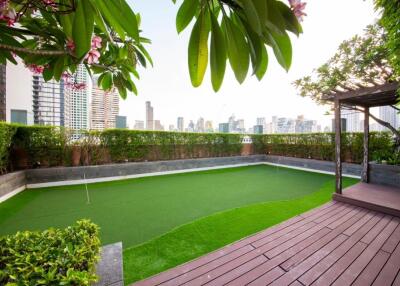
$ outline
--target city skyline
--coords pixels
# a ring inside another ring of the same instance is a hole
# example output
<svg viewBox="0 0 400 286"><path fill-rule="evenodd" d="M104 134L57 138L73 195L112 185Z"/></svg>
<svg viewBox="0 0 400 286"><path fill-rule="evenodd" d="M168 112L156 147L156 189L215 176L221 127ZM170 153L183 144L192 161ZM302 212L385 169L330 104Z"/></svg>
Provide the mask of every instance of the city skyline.
<svg viewBox="0 0 400 286"><path fill-rule="evenodd" d="M147 101L151 101L158 109L157 117L167 127L171 124L176 125L177 116L182 116L186 119L203 117L216 122L221 122L233 114L249 123L256 117L264 117L269 118L277 113L279 116L295 118L298 114L303 114L307 117L316 119L320 122L323 128L331 125L332 116L324 115L330 107L318 105L310 99L300 97L292 85L293 81L309 73L327 60L333 55L342 41L362 32L365 27L373 22L376 17L372 1L351 1L339 0L333 5L327 5L324 1L312 0L307 1L307 15L303 23L304 33L298 38L291 36L293 43L293 61L289 72L284 71L275 61L271 49L267 50L271 54L267 74L261 82L249 77L242 85L237 84L232 73L228 68L222 88L219 93L214 93L209 82L209 72L205 77L204 84L199 88L193 88L190 83L187 66L187 45L190 34L189 29L178 35L175 26L175 18L179 5L174 5L169 1L161 1L133 0L129 2L134 9L142 15L142 25L143 35L151 39L152 43L148 48L154 62L154 68L139 68L141 79L136 81L139 93L138 97L130 94L126 100L121 102L121 114L127 116L131 127L134 123L135 118L144 118L143 104ZM324 33L321 33L320 23L324 23ZM341 20L337 22L337 15L341 15ZM357 11L356 18L353 11Z"/></svg>

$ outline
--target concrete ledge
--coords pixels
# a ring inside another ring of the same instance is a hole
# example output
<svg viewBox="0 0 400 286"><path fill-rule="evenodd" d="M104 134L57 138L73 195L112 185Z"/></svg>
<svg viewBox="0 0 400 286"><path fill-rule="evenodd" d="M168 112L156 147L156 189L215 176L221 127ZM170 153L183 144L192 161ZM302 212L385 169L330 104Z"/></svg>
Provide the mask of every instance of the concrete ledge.
<svg viewBox="0 0 400 286"><path fill-rule="evenodd" d="M257 163L262 163L265 159L265 155L254 155L252 156L241 156L223 157L179 160L164 161L144 162L116 164L93 166L71 167L63 167L40 169L34 169L26 170L26 176L28 187L38 187L48 186L47 183L52 182L59 182L64 185L73 183L78 184L86 182L88 183L93 182L132 178L137 177L144 174L149 175L177 173L179 171L190 171L221 167L236 166Z"/></svg>
<svg viewBox="0 0 400 286"><path fill-rule="evenodd" d="M266 155L266 162L283 165L297 167L319 171L324 171L329 174L334 174L335 170L335 166L334 162L318 160L289 157L278 156L272 155ZM362 169L361 165L355 164L343 163L343 175L350 177L360 178L360 176Z"/></svg>
<svg viewBox="0 0 400 286"><path fill-rule="evenodd" d="M120 243L110 244L105 246L101 248L101 258L96 268L96 273L99 277L99 281L92 286L124 286L123 275L123 270L122 247L122 242L118 242Z"/></svg>
<svg viewBox="0 0 400 286"><path fill-rule="evenodd" d="M370 183L377 184L385 185L389 186L398 187L400 186L400 166L390 165L386 165L380 164L370 163Z"/></svg>
<svg viewBox="0 0 400 286"><path fill-rule="evenodd" d="M0 176L0 203L4 201L22 191L25 190L26 186L26 180L25 171L20 171L12 173L11 173Z"/></svg>

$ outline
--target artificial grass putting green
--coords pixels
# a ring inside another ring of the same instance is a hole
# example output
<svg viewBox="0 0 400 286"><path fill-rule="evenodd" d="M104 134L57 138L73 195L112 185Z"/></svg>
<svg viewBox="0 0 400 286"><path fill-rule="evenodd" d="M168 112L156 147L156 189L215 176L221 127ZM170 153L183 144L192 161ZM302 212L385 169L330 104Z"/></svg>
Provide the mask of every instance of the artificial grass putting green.
<svg viewBox="0 0 400 286"><path fill-rule="evenodd" d="M240 238L277 223L299 213L328 201L333 189L333 176L278 167L262 165L140 178L102 183L88 184L91 203L87 204L85 185L54 187L28 190L0 204L0 235L10 234L20 230L39 230L51 227L65 227L82 218L89 218L100 226L102 243L105 244L122 241L125 249L124 254L125 280L131 282L171 267L210 251ZM356 180L346 180L352 184Z"/></svg>

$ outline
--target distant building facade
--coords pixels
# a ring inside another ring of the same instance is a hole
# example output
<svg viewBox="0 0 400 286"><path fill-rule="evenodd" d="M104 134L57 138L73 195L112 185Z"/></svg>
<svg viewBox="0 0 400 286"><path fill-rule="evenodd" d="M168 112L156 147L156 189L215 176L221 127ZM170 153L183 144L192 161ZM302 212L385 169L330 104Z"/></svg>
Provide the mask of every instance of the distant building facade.
<svg viewBox="0 0 400 286"><path fill-rule="evenodd" d="M397 110L390 106L381 106L383 107L379 107L379 117L380 119L389 123L395 128L398 129L400 128L400 115ZM379 127L380 132L381 131L387 131L389 130L385 127L381 125Z"/></svg>
<svg viewBox="0 0 400 286"><path fill-rule="evenodd" d="M253 133L256 134L263 134L264 130L263 129L263 125L255 125L253 128Z"/></svg>
<svg viewBox="0 0 400 286"><path fill-rule="evenodd" d="M162 125L160 120L155 120L154 123L154 130L157 131L164 131L164 126Z"/></svg>
<svg viewBox="0 0 400 286"><path fill-rule="evenodd" d="M154 130L154 111L150 101L147 101L146 104L146 129L149 130Z"/></svg>
<svg viewBox="0 0 400 286"><path fill-rule="evenodd" d="M91 123L90 125L90 129L100 131L105 129L109 129L116 128L116 120L119 113L119 93L115 90L105 91L96 85L97 80L94 80L93 84L91 100L90 109L90 119ZM125 127L126 125L126 117L125 119Z"/></svg>
<svg viewBox="0 0 400 286"><path fill-rule="evenodd" d="M184 118L182 117L178 117L177 120L177 130L181 132L185 131L184 130Z"/></svg>
<svg viewBox="0 0 400 286"><path fill-rule="evenodd" d="M219 126L219 132L222 133L229 133L229 123L220 123Z"/></svg>
<svg viewBox="0 0 400 286"><path fill-rule="evenodd" d="M127 123L127 117L125 116L117 115L116 118L115 123L116 121L116 126L114 127L121 129L126 129L128 128Z"/></svg>
<svg viewBox="0 0 400 286"><path fill-rule="evenodd" d="M42 75L33 74L32 79L33 107L34 124L42 125L59 126L65 126L65 107L64 82L62 79L58 82L54 80L45 81Z"/></svg>
<svg viewBox="0 0 400 286"><path fill-rule="evenodd" d="M6 121L6 65L0 64L0 121Z"/></svg>
<svg viewBox="0 0 400 286"><path fill-rule="evenodd" d="M145 129L145 125L144 121L140 120L135 120L135 123L133 129L136 130L143 130Z"/></svg>

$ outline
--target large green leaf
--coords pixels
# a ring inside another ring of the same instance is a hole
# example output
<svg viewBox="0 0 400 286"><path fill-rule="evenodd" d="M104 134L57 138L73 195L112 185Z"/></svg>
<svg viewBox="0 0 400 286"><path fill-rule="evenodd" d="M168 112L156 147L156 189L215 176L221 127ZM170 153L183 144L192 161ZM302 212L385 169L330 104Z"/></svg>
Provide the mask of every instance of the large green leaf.
<svg viewBox="0 0 400 286"><path fill-rule="evenodd" d="M206 12L201 12L193 28L189 42L188 55L189 72L191 80L193 86L196 87L200 86L203 80L204 76L208 63L208 38L209 32L206 21L208 20Z"/></svg>
<svg viewBox="0 0 400 286"><path fill-rule="evenodd" d="M111 1L107 1L108 8L119 23L128 35L137 41L139 41L139 32L137 18L131 7L127 4L126 0L113 0Z"/></svg>
<svg viewBox="0 0 400 286"><path fill-rule="evenodd" d="M225 35L225 40L227 48L227 52L230 64L234 72L236 78L239 83L242 83L245 79L247 75L250 60L249 57L249 48L244 35L241 30L232 20L225 16L223 19L223 23L222 25Z"/></svg>
<svg viewBox="0 0 400 286"><path fill-rule="evenodd" d="M102 16L106 21L120 37L122 41L125 41L125 33L124 29L121 25L118 16L118 12L117 15L113 14L113 11L109 8L108 3L106 0L92 0L93 2L97 7Z"/></svg>
<svg viewBox="0 0 400 286"><path fill-rule="evenodd" d="M61 25L63 28L63 30L67 37L72 38L72 31L73 23L74 13L63 13L65 14L60 14L60 21ZM66 2L69 0L61 0L60 3L60 4L65 5L69 4Z"/></svg>
<svg viewBox="0 0 400 286"><path fill-rule="evenodd" d="M91 48L91 41L93 32L94 24L94 19L93 10L91 5L89 1L85 0L76 0L76 11L74 17L73 27L72 32L73 38L75 45L75 52L77 57L80 58L84 56Z"/></svg>
<svg viewBox="0 0 400 286"><path fill-rule="evenodd" d="M261 80L264 76L267 70L268 66L268 54L265 45L262 45L261 54L261 58L260 63L255 73L258 80Z"/></svg>
<svg viewBox="0 0 400 286"><path fill-rule="evenodd" d="M211 80L214 91L218 91L220 88L223 81L226 68L226 58L227 60L226 49L224 39L221 29L215 16L212 12L210 16L211 18L211 33L210 56Z"/></svg>
<svg viewBox="0 0 400 286"><path fill-rule="evenodd" d="M258 14L257 9L254 4L252 0L240 0L241 3L248 22L253 30L259 35L261 35L262 34L263 24L262 24Z"/></svg>
<svg viewBox="0 0 400 286"><path fill-rule="evenodd" d="M275 33L274 31L265 31L264 35L269 43L270 43L272 47L279 64L287 71L288 71L291 65L292 59L292 48L290 39L287 33L286 32L282 34Z"/></svg>
<svg viewBox="0 0 400 286"><path fill-rule="evenodd" d="M302 29L301 25L298 20L294 13L288 6L281 2L277 2L277 7L285 20L285 25L286 29L298 36L299 36L299 34L303 32Z"/></svg>
<svg viewBox="0 0 400 286"><path fill-rule="evenodd" d="M197 0L184 0L178 11L176 19L176 28L178 33L182 32L188 25L191 22L195 15L198 7L199 1Z"/></svg>

